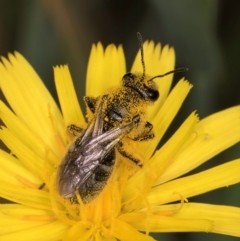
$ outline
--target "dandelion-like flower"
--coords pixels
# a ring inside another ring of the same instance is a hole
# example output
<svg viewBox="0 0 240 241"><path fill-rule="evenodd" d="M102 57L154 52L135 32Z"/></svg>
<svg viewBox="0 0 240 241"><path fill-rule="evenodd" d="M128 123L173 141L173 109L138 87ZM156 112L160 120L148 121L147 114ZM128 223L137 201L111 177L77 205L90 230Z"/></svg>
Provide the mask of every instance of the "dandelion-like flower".
<svg viewBox="0 0 240 241"><path fill-rule="evenodd" d="M0 67L0 82L1 88L11 108L0 102L0 116L4 124L0 131L0 137L11 152L0 150L0 196L15 203L0 205L0 240L26 240L62 240L87 240L109 241L118 240L138 240L145 241L154 240L148 233L153 232L212 232L240 237L240 208L236 207L187 202L187 198L240 182L240 159L234 160L202 172L184 177L180 177L208 160L219 153L240 141L240 106L233 107L217 113L199 121L195 112L191 113L174 134L160 149L156 150L157 145L173 120L192 86L184 79L180 80L169 94L172 79L170 75L156 81L160 92L160 99L148 109L148 120L154 125L155 139L142 143L136 143L136 147L146 157L142 168L137 167L120 157L104 190L91 202L87 204L72 202L59 196L56 190L56 176L57 168L72 139L66 133L67 126L73 123L86 129L87 124L78 102L69 71L67 66L54 67L55 80L61 111L34 70L20 53L9 54L8 59L3 58ZM105 51L100 43L93 46L87 71L86 96L100 96L110 87L117 85L126 72L124 55L122 47L108 46ZM174 69L174 50L166 46L161 49L160 43L155 46L153 42L144 42L144 49L147 74L154 76ZM142 71L139 52L132 67L132 71Z"/></svg>

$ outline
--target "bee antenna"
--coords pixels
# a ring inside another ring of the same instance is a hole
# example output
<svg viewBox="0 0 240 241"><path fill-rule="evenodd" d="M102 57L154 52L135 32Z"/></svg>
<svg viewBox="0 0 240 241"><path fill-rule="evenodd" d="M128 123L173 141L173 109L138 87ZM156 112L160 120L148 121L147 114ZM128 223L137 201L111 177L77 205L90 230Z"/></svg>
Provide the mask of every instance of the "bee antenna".
<svg viewBox="0 0 240 241"><path fill-rule="evenodd" d="M140 32L137 32L137 36L139 44L140 51L141 53L141 60L143 71L143 72L141 80L143 80L145 76L145 68L144 57L143 44L143 40L141 35Z"/></svg>
<svg viewBox="0 0 240 241"><path fill-rule="evenodd" d="M161 78L167 75L180 72L186 72L190 69L183 67L182 68L178 68L171 71L167 72L164 74L155 76L151 79L148 81L150 81L156 78Z"/></svg>

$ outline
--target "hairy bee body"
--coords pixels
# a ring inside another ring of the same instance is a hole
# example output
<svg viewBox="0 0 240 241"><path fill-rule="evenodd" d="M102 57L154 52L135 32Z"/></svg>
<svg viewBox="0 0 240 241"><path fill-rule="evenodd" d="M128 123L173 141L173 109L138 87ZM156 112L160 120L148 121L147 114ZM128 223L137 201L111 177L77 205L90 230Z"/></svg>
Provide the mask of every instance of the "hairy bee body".
<svg viewBox="0 0 240 241"><path fill-rule="evenodd" d="M144 76L142 79L142 73L126 73L122 79L122 83L119 87L113 88L106 93L107 99L106 104L103 108L104 131L110 130L112 128L126 124L131 122L133 116L138 115L140 116L140 122L137 127L132 130L128 135L129 138L135 140L145 140L153 138L152 126L147 120L146 112L148 106L155 102L159 98L159 93L156 85L150 76ZM84 97L86 104L93 113L95 113L95 106L98 101L98 97Z"/></svg>
<svg viewBox="0 0 240 241"><path fill-rule="evenodd" d="M145 68L141 35L138 32L138 38L140 46L143 71L142 73L128 73L123 76L121 85L108 91L102 96L94 97L90 96L86 96L84 100L88 109L93 113L93 117L85 131L75 126L71 125L69 129L78 132L78 136L68 150L58 169L57 182L57 188L60 195L65 198L76 198L76 192L79 193L84 203L88 203L100 193L105 186L113 170L116 159L116 152L120 153L123 157L133 162L138 166L141 167L143 163L142 157L138 154L137 150L131 149L131 145L125 143L126 138L130 141L144 141L154 138L153 125L147 121L146 111L148 106L155 102L159 98L159 94L157 86L153 80L175 72L186 71L186 69L177 69L158 76L152 77L145 75Z"/></svg>
<svg viewBox="0 0 240 241"><path fill-rule="evenodd" d="M69 148L58 170L58 191L60 195L66 198L75 198L75 191L78 191L84 203L90 202L93 198L99 194L106 184L113 170L117 151L125 157L129 159L139 166L142 166L142 160L127 151L122 140L126 137L130 139L140 141L150 139L154 137L152 130L152 125L146 121L146 110L147 106L157 99L159 95L155 83L151 81L151 90L147 89L151 94L151 99L148 94L143 95L143 88L138 86L140 75L129 73L124 75L122 81L125 85L112 89L102 97L85 97L86 106L94 113L94 117L89 124L86 130L81 130L78 137ZM145 84L147 84L147 78L144 78ZM131 86L129 83L132 81Z"/></svg>
<svg viewBox="0 0 240 241"><path fill-rule="evenodd" d="M105 186L112 172L115 162L116 153L115 152L115 146L139 121L139 115L135 116L130 123L120 127L113 128L107 131L103 130L102 106L104 100L101 101L96 114L85 130L78 129L81 133L70 146L65 156L58 169L58 175L57 186L59 194L65 198L71 198L76 201L75 191L78 191L84 203L90 202L93 198L99 194ZM70 129L75 127L75 132L77 127L70 126ZM101 99L106 99L106 96L105 96Z"/></svg>

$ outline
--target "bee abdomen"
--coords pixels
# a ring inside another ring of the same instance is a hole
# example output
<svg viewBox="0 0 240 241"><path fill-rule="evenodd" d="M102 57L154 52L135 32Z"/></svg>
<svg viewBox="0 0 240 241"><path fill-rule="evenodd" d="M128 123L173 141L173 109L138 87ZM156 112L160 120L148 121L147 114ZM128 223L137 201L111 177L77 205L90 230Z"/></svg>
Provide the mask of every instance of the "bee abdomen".
<svg viewBox="0 0 240 241"><path fill-rule="evenodd" d="M95 172L94 176L96 177L94 178L96 182L106 182L109 178L109 177L111 174L113 169L113 165L109 166L107 166L103 164L99 165L99 166Z"/></svg>
<svg viewBox="0 0 240 241"><path fill-rule="evenodd" d="M107 156L104 157L95 170L93 175L86 181L84 185L81 186L78 190L81 197L84 203L87 203L94 199L104 188L112 173L115 162L115 151L114 149L109 152Z"/></svg>

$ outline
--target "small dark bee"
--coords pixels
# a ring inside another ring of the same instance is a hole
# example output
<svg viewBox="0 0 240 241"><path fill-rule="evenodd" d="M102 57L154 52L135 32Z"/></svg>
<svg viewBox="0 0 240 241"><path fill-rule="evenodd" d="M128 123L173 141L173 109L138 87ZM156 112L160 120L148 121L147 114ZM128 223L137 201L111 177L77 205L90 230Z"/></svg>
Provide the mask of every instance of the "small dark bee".
<svg viewBox="0 0 240 241"><path fill-rule="evenodd" d="M139 115L134 116L131 122L121 127L116 127L104 132L103 129L103 125L102 108L107 96L103 96L98 108L95 118L92 119L85 131L74 126L69 126L70 131L80 132L80 135L69 148L65 157L59 167L58 174L58 190L61 196L65 198L74 198L74 192L78 190L84 203L88 202L102 190L112 172L115 161L115 154L114 147L130 130L136 126L140 119Z"/></svg>
<svg viewBox="0 0 240 241"><path fill-rule="evenodd" d="M78 133L78 137L69 148L63 160L58 169L57 182L57 188L60 195L65 198L72 198L76 200L75 192L78 191L84 203L88 203L98 195L104 188L113 170L116 159L116 150L124 157L132 161L138 166L142 167L143 161L134 151L129 152L129 148L125 143L125 138L131 141L145 141L154 138L153 125L147 121L146 113L147 107L153 103L159 98L159 94L157 86L153 79L160 78L166 75L187 70L183 68L177 69L154 77L146 76L145 69L142 36L137 32L141 53L141 60L143 69L143 73L128 73L123 76L121 86L110 90L102 96L96 97L85 97L84 99L87 107L94 115L87 128L84 130L71 124L68 128L72 133Z"/></svg>

